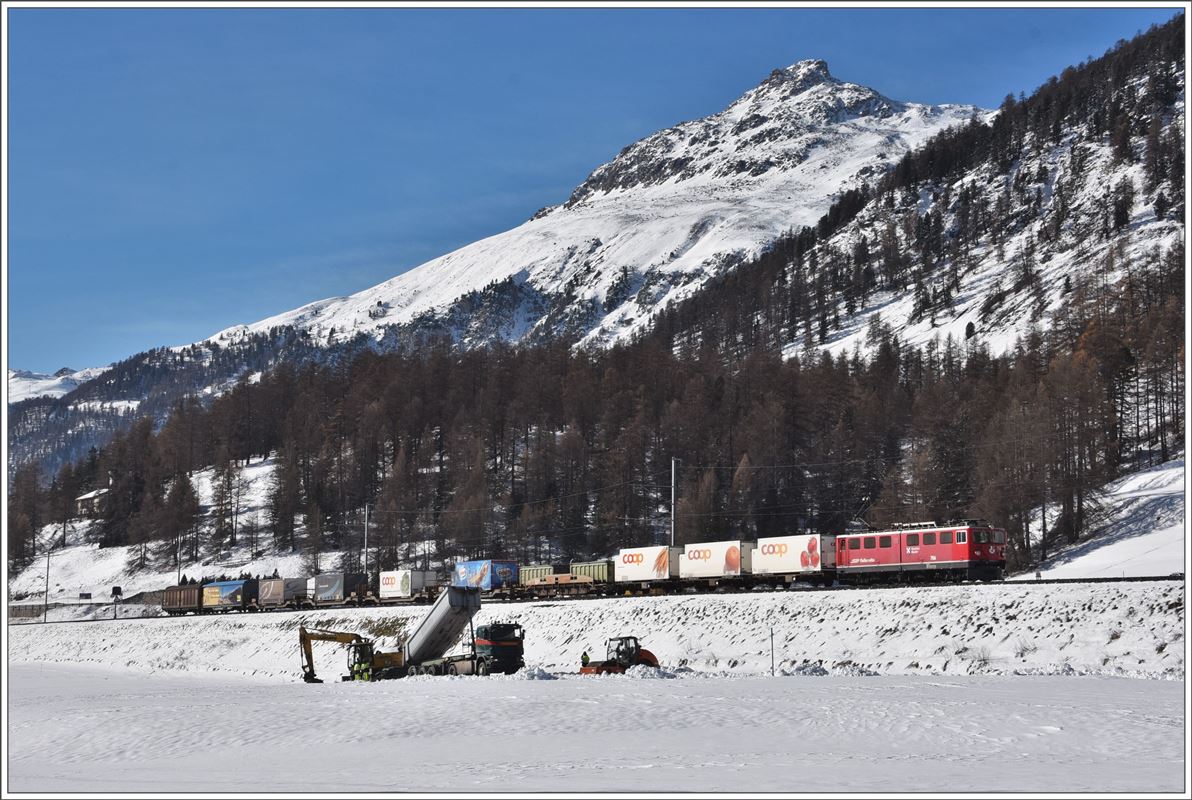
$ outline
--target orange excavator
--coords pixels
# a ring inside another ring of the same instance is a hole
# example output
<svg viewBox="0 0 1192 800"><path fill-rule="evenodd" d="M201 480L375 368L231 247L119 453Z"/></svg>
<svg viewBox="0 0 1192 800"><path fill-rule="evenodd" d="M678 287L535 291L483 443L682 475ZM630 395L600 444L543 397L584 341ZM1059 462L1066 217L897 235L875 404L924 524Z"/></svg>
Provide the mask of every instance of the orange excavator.
<svg viewBox="0 0 1192 800"><path fill-rule="evenodd" d="M592 662L581 666L580 674L624 674L630 667L641 665L659 667L658 659L652 652L641 647L639 640L634 635L607 639L607 658L602 662Z"/></svg>

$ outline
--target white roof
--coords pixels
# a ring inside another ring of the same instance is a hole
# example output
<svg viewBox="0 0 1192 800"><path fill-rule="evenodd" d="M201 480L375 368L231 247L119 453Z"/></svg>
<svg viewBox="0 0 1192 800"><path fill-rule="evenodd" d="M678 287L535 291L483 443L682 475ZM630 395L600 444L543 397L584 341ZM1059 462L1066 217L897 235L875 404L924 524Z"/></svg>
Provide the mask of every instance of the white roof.
<svg viewBox="0 0 1192 800"><path fill-rule="evenodd" d="M95 498L100 496L109 492L109 488L101 488L77 497L75 501Z"/></svg>

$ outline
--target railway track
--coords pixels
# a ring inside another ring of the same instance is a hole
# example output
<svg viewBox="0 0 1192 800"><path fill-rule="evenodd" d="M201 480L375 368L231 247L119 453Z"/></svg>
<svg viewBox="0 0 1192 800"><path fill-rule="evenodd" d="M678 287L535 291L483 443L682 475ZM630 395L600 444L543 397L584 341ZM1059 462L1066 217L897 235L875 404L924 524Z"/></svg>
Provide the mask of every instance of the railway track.
<svg viewBox="0 0 1192 800"><path fill-rule="evenodd" d="M779 589L771 588L766 592L789 591L805 593L848 591L875 591L910 588L971 587L1027 586L1142 582L1184 582L1184 573L1174 573L1162 576L1024 579L983 582L946 582L905 584L837 585L828 587L800 586ZM654 594L604 594L545 596L534 598L485 598L485 604L495 604L575 602L626 597L669 597L720 594L749 594L755 590L749 589L720 590L711 587L703 589L690 589L686 591ZM107 617L88 619L42 621L38 619L25 621L9 618L9 625L68 624L139 620L146 621L230 616L231 612L223 614L168 616L170 615ZM389 608L416 608L428 606L428 603L387 603L382 605L342 606L327 606L311 609L283 609L255 612L262 614L322 611L348 612Z"/></svg>

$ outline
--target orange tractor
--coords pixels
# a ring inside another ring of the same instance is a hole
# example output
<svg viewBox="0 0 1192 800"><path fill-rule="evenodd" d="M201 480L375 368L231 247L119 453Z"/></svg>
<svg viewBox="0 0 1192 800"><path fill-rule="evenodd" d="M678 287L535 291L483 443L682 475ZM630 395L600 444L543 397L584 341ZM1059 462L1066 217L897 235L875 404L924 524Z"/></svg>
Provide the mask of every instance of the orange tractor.
<svg viewBox="0 0 1192 800"><path fill-rule="evenodd" d="M622 674L632 666L643 665L658 668L659 663L655 655L642 647L635 636L610 638L607 642L607 658L602 662L592 662L581 666L580 674Z"/></svg>

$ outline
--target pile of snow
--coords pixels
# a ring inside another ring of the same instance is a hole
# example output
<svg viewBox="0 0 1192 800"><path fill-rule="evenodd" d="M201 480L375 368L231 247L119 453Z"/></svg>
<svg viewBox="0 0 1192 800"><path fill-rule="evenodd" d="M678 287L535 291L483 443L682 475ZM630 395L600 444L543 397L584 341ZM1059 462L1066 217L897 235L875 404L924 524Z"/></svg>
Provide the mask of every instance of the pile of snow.
<svg viewBox="0 0 1192 800"><path fill-rule="evenodd" d="M1132 577L1169 575L1186 572L1187 552L1185 545L1185 481L1184 458L1181 454L1174 460L1127 475L1107 485L1100 500L1104 517L1084 541L1067 547L1049 558L1038 570L1047 578ZM1037 543L1041 535L1040 514L1036 511L1031 524L1032 541ZM1049 522L1056 518L1057 510L1053 506L1047 510Z"/></svg>
<svg viewBox="0 0 1192 800"><path fill-rule="evenodd" d="M475 623L510 622L524 626L526 666L552 673L577 673L582 651L603 655L606 638L636 634L669 674L745 675L770 673L772 630L775 668L838 675L898 674L1004 674L1063 671L1065 665L1082 674L1182 678L1184 673L1183 583L1175 581L1073 585L981 585L950 587L782 592L483 605ZM425 616L426 608L414 606L111 621L57 625L21 625L10 631L10 662L87 663L144 670L225 673L298 681L297 625L356 632L375 638L381 650L396 648L401 635ZM316 644L316 660L321 672L336 676L343 671L344 652L333 645ZM641 677L667 677L660 672L639 671Z"/></svg>

